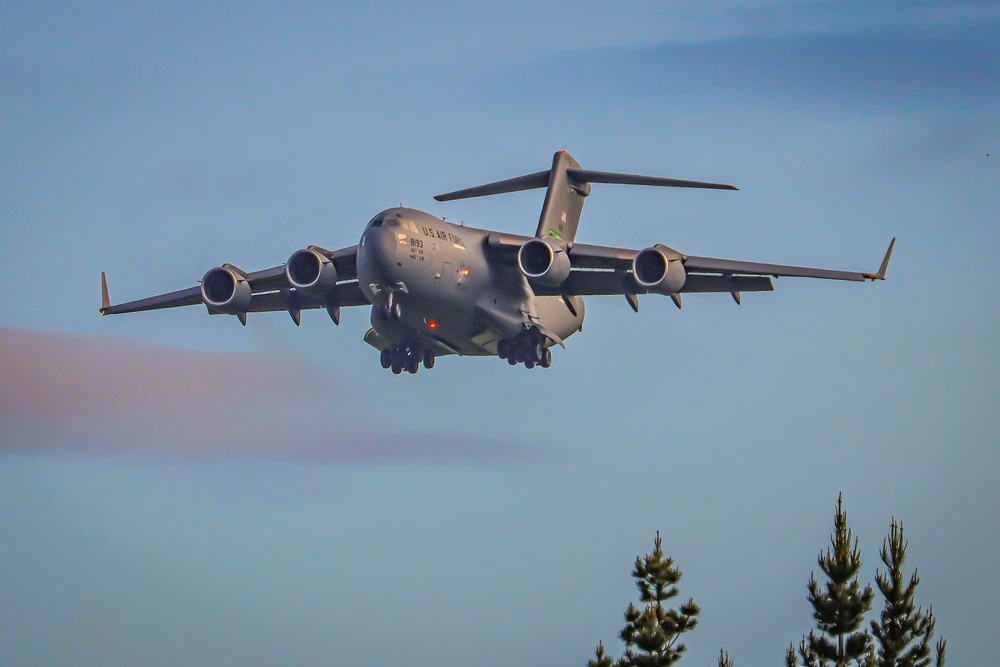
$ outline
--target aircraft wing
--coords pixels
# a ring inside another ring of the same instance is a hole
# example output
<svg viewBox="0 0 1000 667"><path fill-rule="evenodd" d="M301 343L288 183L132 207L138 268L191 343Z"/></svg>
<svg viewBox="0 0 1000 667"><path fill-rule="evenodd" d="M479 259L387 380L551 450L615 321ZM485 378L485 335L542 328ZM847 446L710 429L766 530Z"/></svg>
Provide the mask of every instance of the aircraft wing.
<svg viewBox="0 0 1000 667"><path fill-rule="evenodd" d="M331 309L331 315L335 321L339 320L339 306L365 305L369 302L358 286L356 265L357 245L331 252L313 245L309 249L325 256L336 269L337 279L336 287L325 297L317 297L301 293L290 285L283 265L249 273L245 272L230 264L225 264L221 268L235 273L242 277L250 287L250 299L245 311L237 313L244 321L246 312L262 312L288 310L297 323L297 313L302 310L320 308L337 309L336 315ZM102 272L102 315L120 314L203 304L202 288L198 286L119 304L110 303L105 275ZM211 314L224 312L208 307Z"/></svg>
<svg viewBox="0 0 1000 667"><path fill-rule="evenodd" d="M773 291L772 277L804 277L850 281L883 280L895 241L893 237L877 273L857 272L713 258L683 254L666 246L660 245L654 246L672 259L681 260L687 276L680 293L729 292L735 295L744 291ZM569 276L560 286L548 287L532 283L532 290L539 295L634 295L648 292L636 282L632 273L632 263L640 250L574 243L568 245L567 252L572 268ZM515 260L518 249L532 237L491 233L487 244L494 256Z"/></svg>

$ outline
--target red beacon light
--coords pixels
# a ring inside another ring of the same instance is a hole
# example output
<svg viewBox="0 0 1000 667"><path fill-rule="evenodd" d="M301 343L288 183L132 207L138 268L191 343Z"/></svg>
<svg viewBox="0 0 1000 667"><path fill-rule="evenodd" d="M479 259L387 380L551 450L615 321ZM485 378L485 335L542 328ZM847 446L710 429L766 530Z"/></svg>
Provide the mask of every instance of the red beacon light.
<svg viewBox="0 0 1000 667"><path fill-rule="evenodd" d="M438 327L437 321L432 319L428 321L427 325L429 329L434 330Z"/></svg>

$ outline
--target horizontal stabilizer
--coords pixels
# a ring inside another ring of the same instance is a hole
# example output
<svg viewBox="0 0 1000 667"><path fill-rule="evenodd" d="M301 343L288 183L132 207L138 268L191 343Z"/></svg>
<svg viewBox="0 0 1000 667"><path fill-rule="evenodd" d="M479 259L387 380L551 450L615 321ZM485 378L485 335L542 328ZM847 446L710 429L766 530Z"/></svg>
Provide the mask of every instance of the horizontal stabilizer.
<svg viewBox="0 0 1000 667"><path fill-rule="evenodd" d="M528 190L546 187L549 182L550 170L544 171L460 190L435 196L434 199L441 202Z"/></svg>
<svg viewBox="0 0 1000 667"><path fill-rule="evenodd" d="M730 185L687 180L628 174L577 169L567 169L567 175L573 180L579 183L590 183L623 184L652 186L696 188L730 190L739 190L734 186Z"/></svg>
<svg viewBox="0 0 1000 667"><path fill-rule="evenodd" d="M739 190L733 185L649 176L577 169L566 169L566 175L573 183L581 186L591 183L616 184L730 190ZM547 187L550 179L550 170L544 171L460 190L435 196L434 199L441 202L522 191Z"/></svg>

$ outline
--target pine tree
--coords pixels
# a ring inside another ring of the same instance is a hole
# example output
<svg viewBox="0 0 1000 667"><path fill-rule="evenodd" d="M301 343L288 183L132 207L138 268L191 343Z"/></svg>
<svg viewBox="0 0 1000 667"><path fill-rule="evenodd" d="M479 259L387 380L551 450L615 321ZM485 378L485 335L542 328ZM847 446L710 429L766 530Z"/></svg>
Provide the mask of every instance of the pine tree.
<svg viewBox="0 0 1000 667"><path fill-rule="evenodd" d="M931 645L936 623L932 608L925 612L915 605L914 598L916 589L920 581L916 569L910 577L908 583L904 584L903 565L905 560L907 544L902 523L893 519L889 535L884 542L880 554L882 561L889 570L884 573L876 571L877 587L886 601L878 621L871 621L872 632L879 647L875 666L880 667L928 667L931 663ZM943 640L937 645L937 665L944 667L944 654L945 644Z"/></svg>
<svg viewBox="0 0 1000 667"><path fill-rule="evenodd" d="M818 556L818 563L828 580L824 590L812 574L808 586L808 598L814 610L813 616L820 634L813 631L800 643L799 654L805 667L825 667L831 664L841 667L846 667L851 663L863 665L872 645L872 637L865 631L858 632L875 596L870 586L861 589L857 576L862 564L857 542L852 536L842 504L842 493L838 500L835 518L835 530L831 538L831 548Z"/></svg>
<svg viewBox="0 0 1000 667"><path fill-rule="evenodd" d="M718 660L718 667L734 667L734 663L729 657L728 652L725 651L724 648L720 648L720 652Z"/></svg>
<svg viewBox="0 0 1000 667"><path fill-rule="evenodd" d="M599 642L599 644L595 651L595 658L587 662L587 667L614 667L614 662L610 656L606 655L602 642Z"/></svg>
<svg viewBox="0 0 1000 667"><path fill-rule="evenodd" d="M640 593L640 601L646 604L643 610L630 603L625 613L626 626L619 635L626 645L625 656L617 663L621 667L668 667L680 659L686 649L685 645L678 643L680 636L696 627L700 609L691 598L678 609L666 609L665 603L678 595L677 583L683 575L674 565L673 559L663 555L661 537L657 530L653 553L641 558L637 556L632 576Z"/></svg>

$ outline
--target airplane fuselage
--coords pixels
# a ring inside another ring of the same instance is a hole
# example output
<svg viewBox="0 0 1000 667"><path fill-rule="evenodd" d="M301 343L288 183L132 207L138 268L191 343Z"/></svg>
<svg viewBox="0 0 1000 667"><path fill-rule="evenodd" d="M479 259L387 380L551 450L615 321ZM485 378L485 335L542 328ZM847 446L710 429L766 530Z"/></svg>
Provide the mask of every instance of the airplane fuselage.
<svg viewBox="0 0 1000 667"><path fill-rule="evenodd" d="M572 310L560 296L536 296L515 263L492 262L485 251L489 231L449 223L419 210L395 207L376 215L366 228L358 245L357 268L359 287L372 303L371 325L377 338L368 342L379 348L402 346L427 350L433 354L496 355L499 341L522 338L531 329L545 333L538 337L546 347L580 330L584 317L583 298L572 296Z"/></svg>

